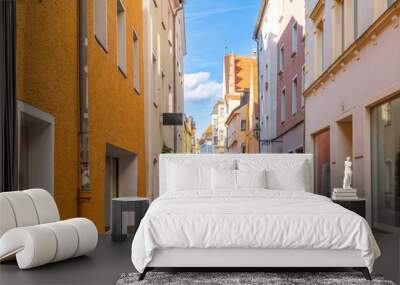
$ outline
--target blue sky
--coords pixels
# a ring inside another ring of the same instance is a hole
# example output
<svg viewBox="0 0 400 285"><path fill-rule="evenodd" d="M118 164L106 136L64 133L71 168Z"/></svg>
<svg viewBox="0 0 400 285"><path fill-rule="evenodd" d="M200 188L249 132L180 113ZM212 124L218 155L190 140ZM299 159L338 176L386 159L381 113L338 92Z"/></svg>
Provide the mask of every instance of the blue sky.
<svg viewBox="0 0 400 285"><path fill-rule="evenodd" d="M260 0L187 0L185 5L186 23L186 37L187 53L184 66L185 76L185 113L194 117L197 127L198 137L203 132L210 122L210 113L215 102L222 97L222 77L223 59L225 47L227 47L227 52L242 55L250 55L255 47L255 43L252 38L255 23L257 16Z"/></svg>

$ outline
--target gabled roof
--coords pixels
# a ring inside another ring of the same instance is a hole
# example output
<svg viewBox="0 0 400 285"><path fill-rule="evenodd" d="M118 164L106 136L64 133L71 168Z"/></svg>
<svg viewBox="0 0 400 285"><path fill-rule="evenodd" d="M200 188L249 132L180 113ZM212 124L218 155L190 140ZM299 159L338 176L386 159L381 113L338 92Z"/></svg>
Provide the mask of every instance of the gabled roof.
<svg viewBox="0 0 400 285"><path fill-rule="evenodd" d="M232 121L235 116L239 114L238 110L239 111L242 107L248 106L245 104L244 105L240 105L234 108L229 115L225 121L225 125L227 125Z"/></svg>

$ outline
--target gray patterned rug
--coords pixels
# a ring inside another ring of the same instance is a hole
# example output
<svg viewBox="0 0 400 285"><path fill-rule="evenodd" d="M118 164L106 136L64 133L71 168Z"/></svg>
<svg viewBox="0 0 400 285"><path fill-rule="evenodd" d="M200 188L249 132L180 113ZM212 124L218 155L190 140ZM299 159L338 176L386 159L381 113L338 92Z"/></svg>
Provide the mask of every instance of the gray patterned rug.
<svg viewBox="0 0 400 285"><path fill-rule="evenodd" d="M217 272L213 273L203 272L148 272L144 280L138 282L138 273L134 273L122 274L116 285L132 285L141 284L139 285L154 284L160 285L169 284L175 285L192 284L197 284L230 285L235 284L239 285L254 284L282 284L286 285L299 284L326 284L331 285L364 284L395 285L390 281L384 280L382 276L372 274L373 280L371 281L366 280L361 273L357 272L268 272Z"/></svg>

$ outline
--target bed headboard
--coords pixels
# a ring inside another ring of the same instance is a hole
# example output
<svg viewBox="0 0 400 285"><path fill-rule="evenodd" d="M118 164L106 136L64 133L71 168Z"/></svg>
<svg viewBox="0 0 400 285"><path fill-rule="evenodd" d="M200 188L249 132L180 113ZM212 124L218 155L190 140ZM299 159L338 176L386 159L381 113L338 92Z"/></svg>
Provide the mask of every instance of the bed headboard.
<svg viewBox="0 0 400 285"><path fill-rule="evenodd" d="M314 182L313 177L313 154L161 154L159 161L159 195L166 193L166 182L168 178L168 167L169 163L174 163L188 165L193 165L206 164L211 166L215 165L216 166L223 164L235 165L234 166L236 170L237 165L237 161L248 162L260 160L270 163L281 161L296 162L303 161L307 163L309 169L308 186L307 192L314 193L313 186Z"/></svg>

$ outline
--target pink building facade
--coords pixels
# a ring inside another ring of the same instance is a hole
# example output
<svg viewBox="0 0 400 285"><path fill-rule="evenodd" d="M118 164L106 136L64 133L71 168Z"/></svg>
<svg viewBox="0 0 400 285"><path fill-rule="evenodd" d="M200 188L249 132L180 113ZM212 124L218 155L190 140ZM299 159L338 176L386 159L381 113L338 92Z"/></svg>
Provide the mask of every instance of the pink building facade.
<svg viewBox="0 0 400 285"><path fill-rule="evenodd" d="M306 59L305 122L305 152L314 153L316 192L328 196L334 187L341 187L344 169L344 161L348 155L353 163L353 178L352 187L357 189L358 196L366 199L367 220L376 228L389 232L400 232L400 56L400 1L359 1L358 12L355 9L353 17L358 21L335 21L333 12L341 2L327 1L313 1L307 2L306 11L310 17L307 21ZM329 38L325 32L333 29L344 31L343 37ZM335 23L357 23L357 25L343 28L334 27ZM341 47L342 51L338 53L333 52L335 46ZM342 45L335 43L338 39L344 41ZM329 143L319 143L323 140L329 140Z"/></svg>
<svg viewBox="0 0 400 285"><path fill-rule="evenodd" d="M277 84L277 115L276 124L277 136L274 140L278 148L278 152L289 153L304 153L304 98L302 93L303 79L304 51L303 28L292 16L283 32L278 42L278 47Z"/></svg>

